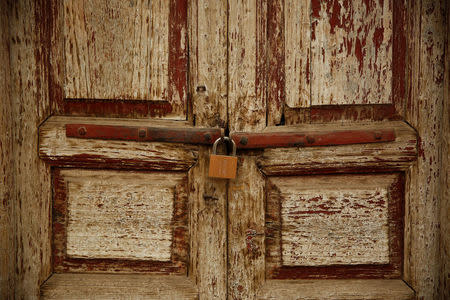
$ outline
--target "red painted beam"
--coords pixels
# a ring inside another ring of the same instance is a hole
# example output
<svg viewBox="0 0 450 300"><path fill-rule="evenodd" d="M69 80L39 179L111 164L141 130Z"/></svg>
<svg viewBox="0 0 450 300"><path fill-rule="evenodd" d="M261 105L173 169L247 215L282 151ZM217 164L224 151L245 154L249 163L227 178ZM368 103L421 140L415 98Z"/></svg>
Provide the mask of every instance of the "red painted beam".
<svg viewBox="0 0 450 300"><path fill-rule="evenodd" d="M66 124L66 136L73 138L113 140L152 142L187 143L188 144L204 144L209 145L213 144L215 140L221 137L223 129L219 128L178 128L156 127L123 126L113 125L79 124Z"/></svg>
<svg viewBox="0 0 450 300"><path fill-rule="evenodd" d="M252 149L286 147L302 147L325 146L372 143L395 141L395 133L393 129L383 129L381 130L354 130L319 132L275 132L253 133L237 132L231 134L231 137L236 144L238 149Z"/></svg>

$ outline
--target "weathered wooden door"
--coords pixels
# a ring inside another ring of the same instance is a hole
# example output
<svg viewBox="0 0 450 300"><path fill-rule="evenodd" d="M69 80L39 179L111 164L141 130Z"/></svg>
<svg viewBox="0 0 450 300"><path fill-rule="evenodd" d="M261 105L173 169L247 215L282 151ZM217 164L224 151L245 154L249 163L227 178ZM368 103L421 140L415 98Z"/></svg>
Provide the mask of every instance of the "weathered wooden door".
<svg viewBox="0 0 450 300"><path fill-rule="evenodd" d="M392 58L405 48L405 19L403 3L391 1L204 1L54 1L51 37L51 93L55 114L40 128L40 156L53 165L53 267L55 273L43 287L42 294L47 298L81 294L106 296L125 291L130 295L152 297L239 299L264 298L293 299L412 297L412 291L403 283L406 171L416 156L416 133L403 120L405 96L405 57ZM239 160L237 178L229 181L207 178L208 159L212 142L222 134L230 135L237 144Z"/></svg>
<svg viewBox="0 0 450 300"><path fill-rule="evenodd" d="M402 121L405 95L405 56L399 55L405 47L405 7L401 1L281 1L230 1L228 15L228 119L230 134L240 148L239 155L238 177L228 184L228 296L232 299L260 298L265 299L358 299L389 298L409 299L414 294L403 281L404 246L405 173L416 154L415 131Z"/></svg>

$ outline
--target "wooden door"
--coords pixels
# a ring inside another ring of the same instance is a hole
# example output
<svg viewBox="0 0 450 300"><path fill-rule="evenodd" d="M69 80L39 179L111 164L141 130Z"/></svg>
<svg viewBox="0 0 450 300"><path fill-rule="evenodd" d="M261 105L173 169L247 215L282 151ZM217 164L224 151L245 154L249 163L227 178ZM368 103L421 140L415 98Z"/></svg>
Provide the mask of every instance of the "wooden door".
<svg viewBox="0 0 450 300"><path fill-rule="evenodd" d="M52 166L54 196L52 222L53 275L42 288L43 298L78 296L107 297L117 293L138 297L224 299L313 299L397 297L407 299L414 295L403 281L405 216L405 196L408 185L408 168L416 156L416 133L403 120L405 92L405 58L392 59L406 47L403 4L391 1L239 1L182 0L160 1L73 1L52 1L50 92L54 113L40 128L40 156ZM239 160L237 178L230 181L208 178L206 174L211 143L222 134L230 135L237 144Z"/></svg>
<svg viewBox="0 0 450 300"><path fill-rule="evenodd" d="M206 179L206 162L212 143L223 134L214 114L205 110L204 120L199 116L194 124L188 100L193 96L189 83L189 44L194 17L187 13L196 9L185 0L157 1L132 0L128 1L75 1L51 1L50 37L50 93L54 114L40 126L40 157L52 166L52 275L41 288L41 296L45 299L87 298L98 299L122 298L145 299L197 299L199 295L224 299L226 295L226 213L226 182ZM203 106L206 98L198 96L194 106ZM226 99L217 101L226 109Z"/></svg>
<svg viewBox="0 0 450 300"><path fill-rule="evenodd" d="M408 169L416 154L416 133L403 120L405 93L405 56L400 54L405 47L405 8L403 1L229 1L228 24L228 119L230 136L238 144L238 177L228 184L228 298L233 299L411 299L414 292L404 283L405 195L408 188Z"/></svg>

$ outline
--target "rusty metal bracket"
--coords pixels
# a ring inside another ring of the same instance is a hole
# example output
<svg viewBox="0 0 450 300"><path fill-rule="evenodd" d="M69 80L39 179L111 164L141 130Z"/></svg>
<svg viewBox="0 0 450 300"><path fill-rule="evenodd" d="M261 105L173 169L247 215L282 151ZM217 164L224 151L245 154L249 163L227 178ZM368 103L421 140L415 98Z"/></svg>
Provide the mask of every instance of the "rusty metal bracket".
<svg viewBox="0 0 450 300"><path fill-rule="evenodd" d="M132 141L153 142L185 143L188 144L202 144L209 145L213 144L216 139L220 138L223 134L223 129L219 128L184 128L150 127L128 126L108 125L86 124L66 124L65 128L67 137L74 138L112 140Z"/></svg>
<svg viewBox="0 0 450 300"><path fill-rule="evenodd" d="M395 140L395 131L392 129L383 129L379 130L351 130L315 132L269 132L255 133L235 132L230 135L239 149L256 149L267 148L290 147L301 147L328 146L357 144L387 142Z"/></svg>

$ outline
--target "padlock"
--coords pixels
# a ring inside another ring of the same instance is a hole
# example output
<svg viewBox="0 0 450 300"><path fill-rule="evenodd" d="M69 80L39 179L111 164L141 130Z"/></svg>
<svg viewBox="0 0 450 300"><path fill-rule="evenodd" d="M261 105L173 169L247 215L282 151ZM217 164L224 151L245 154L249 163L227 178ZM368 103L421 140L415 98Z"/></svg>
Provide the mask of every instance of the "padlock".
<svg viewBox="0 0 450 300"><path fill-rule="evenodd" d="M222 178L233 179L236 177L237 165L236 149L236 145L234 141L228 137L221 137L214 142L213 147L212 153L210 157L209 170L209 177ZM227 142L232 144L232 156L226 155L217 155L217 147L220 142Z"/></svg>

